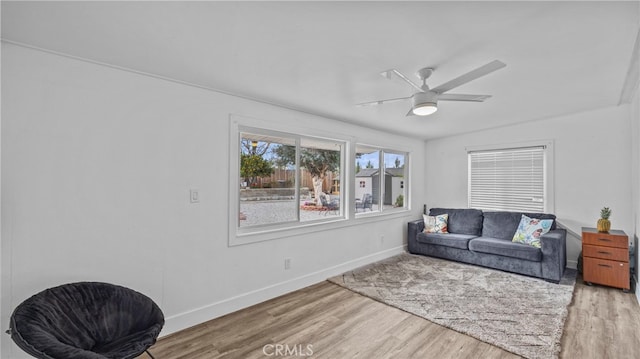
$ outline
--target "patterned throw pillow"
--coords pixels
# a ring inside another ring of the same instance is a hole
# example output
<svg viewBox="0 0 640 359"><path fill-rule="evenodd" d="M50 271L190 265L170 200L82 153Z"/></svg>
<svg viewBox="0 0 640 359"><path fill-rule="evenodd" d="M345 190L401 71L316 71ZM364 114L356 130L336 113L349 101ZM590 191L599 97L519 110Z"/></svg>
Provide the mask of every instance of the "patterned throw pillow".
<svg viewBox="0 0 640 359"><path fill-rule="evenodd" d="M425 226L424 233L448 233L447 226L448 218L448 214L444 214L440 215L434 216L423 215L424 221Z"/></svg>
<svg viewBox="0 0 640 359"><path fill-rule="evenodd" d="M530 218L524 215L522 215L517 231L513 237L512 242L527 244L537 248L541 248L540 237L551 229L553 223L553 219L542 219Z"/></svg>

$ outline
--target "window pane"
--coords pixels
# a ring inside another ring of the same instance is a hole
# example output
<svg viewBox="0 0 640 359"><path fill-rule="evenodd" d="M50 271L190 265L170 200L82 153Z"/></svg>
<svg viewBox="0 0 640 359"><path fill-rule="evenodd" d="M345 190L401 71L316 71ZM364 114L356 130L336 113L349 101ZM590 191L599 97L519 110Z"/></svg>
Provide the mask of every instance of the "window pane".
<svg viewBox="0 0 640 359"><path fill-rule="evenodd" d="M298 207L296 199L295 152L295 139L261 134L241 133L240 150L240 202L239 227L245 227L297 221L298 217Z"/></svg>
<svg viewBox="0 0 640 359"><path fill-rule="evenodd" d="M506 149L476 152L469 152L469 207L488 210L543 212L545 208L545 180L544 147L535 147L531 148Z"/></svg>
<svg viewBox="0 0 640 359"><path fill-rule="evenodd" d="M340 217L343 212L340 192L341 176L340 166L342 157L342 144L333 141L311 138L302 138L300 149L300 166L301 170L300 191L301 208L300 221L307 221L316 220L330 217Z"/></svg>
<svg viewBox="0 0 640 359"><path fill-rule="evenodd" d="M361 213L380 210L381 181L380 176L380 149L357 145L356 150L355 199L356 197L356 213Z"/></svg>
<svg viewBox="0 0 640 359"><path fill-rule="evenodd" d="M385 185L384 202L384 209L402 208L406 208L406 189L405 166L406 154L402 153L385 152L384 157L385 177L384 181Z"/></svg>

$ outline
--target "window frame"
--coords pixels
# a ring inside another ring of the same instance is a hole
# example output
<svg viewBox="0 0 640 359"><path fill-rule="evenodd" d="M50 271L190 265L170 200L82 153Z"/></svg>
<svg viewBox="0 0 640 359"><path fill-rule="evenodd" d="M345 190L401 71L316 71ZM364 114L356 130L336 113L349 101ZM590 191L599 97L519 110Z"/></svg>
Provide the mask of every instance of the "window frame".
<svg viewBox="0 0 640 359"><path fill-rule="evenodd" d="M515 150L527 148L544 147L543 154L543 200L544 204L542 213L555 213L554 170L554 144L553 140L535 140L530 141L497 145L471 146L465 148L467 156L467 200L469 208L476 208L471 206L471 158L470 154L474 152L485 152ZM490 209L478 208L483 210L494 211L528 212L512 209Z"/></svg>
<svg viewBox="0 0 640 359"><path fill-rule="evenodd" d="M410 211L410 188L409 184L410 172L410 151L362 143L357 142L354 146L355 151L352 159L354 171L352 181L355 185L356 178L355 168L356 156L359 147L362 147L378 151L378 169L379 173L385 173L387 168L384 161L386 154L404 155L404 159L403 176L404 180L402 185L403 189L404 200L403 207L397 207L384 209L384 201L386 185L386 175L379 175L379 180L378 185L380 189L378 195L378 199L379 210L366 212L357 212L354 205L354 217L359 218L374 216L387 215L400 212ZM352 200L355 202L357 196ZM372 178L372 187L373 185L373 176Z"/></svg>
<svg viewBox="0 0 640 359"><path fill-rule="evenodd" d="M228 246L234 246L285 237L308 232L310 228L348 221L350 209L348 205L349 191L341 188L340 195L341 208L338 216L330 217L319 216L318 220L306 221L300 221L299 205L297 211L297 220L270 224L252 226L243 228L239 226L240 194L238 182L240 170L240 146L242 134L246 133L270 135L296 139L296 174L295 197L299 202L299 185L300 181L299 158L300 143L302 138L314 139L339 143L341 147L340 170L340 182L344 183L350 172L347 159L350 154L350 145L351 139L334 133L297 128L293 126L285 126L281 124L240 115L230 114L229 119L229 187L227 199L228 203Z"/></svg>
<svg viewBox="0 0 640 359"><path fill-rule="evenodd" d="M338 146L340 155L340 169L344 166L346 154L346 142L334 139L277 131L255 127L239 126L238 139L239 145L245 135L252 135L279 138L289 140L295 144L295 162L293 165L295 171L293 189L294 187L294 194L295 218L278 222L259 224L243 227L238 217L236 231L239 235L257 233L273 230L286 229L309 223L309 224L326 222L345 219L345 201L343 192L339 193L340 203L340 208L337 216L328 217L322 216L309 220L302 220L300 205L301 201L302 169L300 165L300 158L302 149L306 147L302 144L307 140L316 140L320 142L330 142ZM339 181L344 183L344 171L339 171ZM241 203L240 196L238 196L238 208L241 208ZM235 149L240 155L240 145Z"/></svg>
<svg viewBox="0 0 640 359"><path fill-rule="evenodd" d="M405 153L405 179L404 183L405 191L404 207L382 212L376 212L355 216L355 151L356 143L360 144L355 137L322 129L296 126L290 122L255 118L231 113L228 119L229 123L228 164L229 171L228 176L227 205L226 214L228 221L226 232L228 246L233 247L276 239L280 239L368 223L374 223L380 220L381 216L387 219L402 218L407 216L411 210L411 149L393 146L365 145L397 153ZM238 177L240 169L240 149L241 133L251 128L280 133L291 134L303 137L322 139L339 142L343 144L340 168L341 183L340 188L342 211L339 218L334 217L326 220L303 222L291 222L286 226L279 226L273 225L253 231L239 231L238 220L238 215L240 208L240 194L238 182Z"/></svg>

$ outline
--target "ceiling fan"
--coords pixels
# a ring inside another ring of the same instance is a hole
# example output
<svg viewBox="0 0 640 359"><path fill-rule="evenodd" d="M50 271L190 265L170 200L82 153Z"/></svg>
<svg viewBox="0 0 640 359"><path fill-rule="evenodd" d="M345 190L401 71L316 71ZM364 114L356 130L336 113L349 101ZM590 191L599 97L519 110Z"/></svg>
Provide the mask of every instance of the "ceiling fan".
<svg viewBox="0 0 640 359"><path fill-rule="evenodd" d="M407 97L388 99L368 102L357 104L357 106L363 106L378 105L391 102L402 101L411 99L413 103L411 110L407 114L407 116L415 115L422 116L429 115L437 111L437 104L438 100L447 101L459 101L482 102L492 96L488 95L448 94L446 92L502 68L507 65L499 60L495 60L432 89L426 84L426 80L430 77L434 70L433 68L424 68L419 70L416 74L422 82L422 86L417 85L396 69L393 69L381 72L381 75L388 79L395 75L418 91L411 96Z"/></svg>

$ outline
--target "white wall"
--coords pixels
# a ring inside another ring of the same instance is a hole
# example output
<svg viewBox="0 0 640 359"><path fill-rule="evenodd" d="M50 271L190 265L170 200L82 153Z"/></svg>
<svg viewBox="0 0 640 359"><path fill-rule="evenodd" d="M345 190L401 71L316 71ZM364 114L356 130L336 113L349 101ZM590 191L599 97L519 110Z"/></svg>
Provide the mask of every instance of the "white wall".
<svg viewBox="0 0 640 359"><path fill-rule="evenodd" d="M636 89L636 93L630 108L630 117L632 128L632 187L633 208L634 220L634 243L636 266L635 274L636 280L636 294L640 302L640 268L638 255L640 254L639 246L640 228L640 90Z"/></svg>
<svg viewBox="0 0 640 359"><path fill-rule="evenodd" d="M5 294L3 290L5 281L5 271L2 270L5 264L1 255L2 251L2 234L0 230L0 319L2 323L6 323L4 315L2 315L2 311L8 301L8 298L5 298ZM1 148L1 136L1 115L0 117L0 189L1 187L1 159L2 155ZM3 340L0 340L0 357L4 353L4 349L7 345L2 345ZM0 212L0 224L0 228L2 228L2 217ZM0 71L0 84L2 84L2 71ZM0 60L2 57L2 48L0 45ZM2 111L2 102L0 99L0 114ZM1 10L2 6L0 6L0 19L2 15ZM1 190L0 193L0 203L2 203L1 196ZM2 92L0 88L0 94ZM0 205L0 211L2 210ZM1 66L1 59L0 64ZM0 33L1 36L1 30Z"/></svg>
<svg viewBox="0 0 640 359"><path fill-rule="evenodd" d="M400 252L406 240L406 222L419 217L425 187L417 184L409 187L418 203L410 213L354 220L351 226L234 247L228 247L228 203L229 113L313 128L331 128L337 133L352 134L357 141L411 149L414 183L423 181L425 142L395 136L278 107L181 84L3 43L2 71L2 331L6 329L11 310L29 296L48 287L71 281L92 280L122 284L149 295L161 306L167 319L164 335L324 279L340 272ZM3 335L2 358L19 357L21 352ZM189 204L189 188L200 189L201 203ZM284 271L283 258L292 258L292 269Z"/></svg>
<svg viewBox="0 0 640 359"><path fill-rule="evenodd" d="M613 228L624 230L630 237L634 232L634 225L630 192L631 188L631 142L628 106L621 106L602 109L451 137L444 138L427 142L426 201L429 207L467 207L467 155L464 147L514 143L538 140L554 140L555 184L555 212L560 222L579 235L583 226L595 227L601 207L610 206L613 212L611 219ZM567 246L569 266L575 267L581 246L580 239L569 234Z"/></svg>

